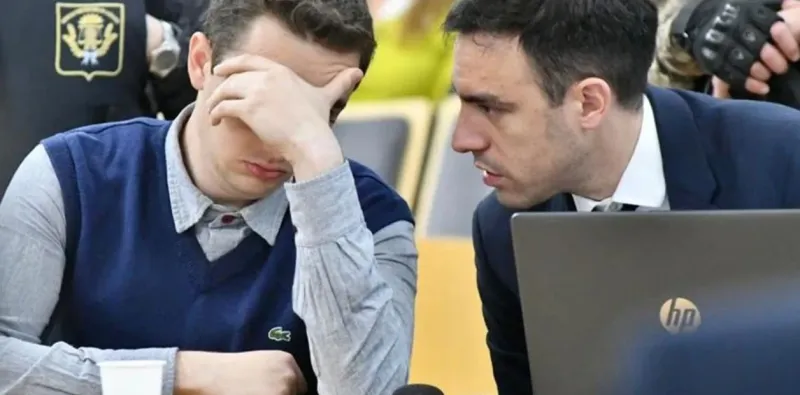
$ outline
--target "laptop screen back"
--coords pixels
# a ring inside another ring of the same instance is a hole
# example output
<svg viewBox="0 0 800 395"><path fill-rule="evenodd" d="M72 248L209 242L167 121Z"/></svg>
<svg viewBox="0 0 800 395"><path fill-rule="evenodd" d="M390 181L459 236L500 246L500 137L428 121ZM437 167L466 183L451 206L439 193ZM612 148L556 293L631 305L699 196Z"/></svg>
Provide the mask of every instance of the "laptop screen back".
<svg viewBox="0 0 800 395"><path fill-rule="evenodd" d="M800 245L795 234L800 227L800 210L793 211L601 213L522 213L512 217L512 235L534 392L538 395L614 394L622 364L621 356L631 353L632 339L657 330L676 335L703 330L703 322L713 321L724 309L717 308L724 294L739 295L757 284L774 279L800 279ZM714 304L715 308L704 311L704 307Z"/></svg>

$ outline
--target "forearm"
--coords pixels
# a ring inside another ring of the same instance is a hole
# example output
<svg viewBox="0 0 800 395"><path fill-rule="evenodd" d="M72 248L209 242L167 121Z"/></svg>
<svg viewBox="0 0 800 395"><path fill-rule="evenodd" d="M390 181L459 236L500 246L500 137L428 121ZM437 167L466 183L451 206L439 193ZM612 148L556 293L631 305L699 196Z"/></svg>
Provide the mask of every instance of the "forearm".
<svg viewBox="0 0 800 395"><path fill-rule="evenodd" d="M57 343L51 347L39 345L0 335L0 395L61 395L65 394L82 395L101 394L101 389L98 362L125 360L163 360L167 362L163 390L163 394L172 394L174 373L175 349L107 350L88 348L74 348L65 343Z"/></svg>
<svg viewBox="0 0 800 395"><path fill-rule="evenodd" d="M100 394L99 372L96 363L103 361L141 359L160 359L168 362L165 378L164 394L171 394L175 351L167 349L127 350L114 351L85 348L77 349L65 343L57 343L51 347L39 344L46 326L60 316L56 307L60 296L65 262L66 227L65 212L59 182L46 151L40 144L24 160L7 189L0 207L0 394L11 395Z"/></svg>
<svg viewBox="0 0 800 395"><path fill-rule="evenodd" d="M413 329L413 308L416 279L416 251L413 241L413 226L407 222L395 222L373 235L366 226L349 165L345 163L319 178L300 184L286 185L293 220L297 229L297 266L293 291L294 310L306 323L313 363L319 379L319 392L324 395L343 394L389 394L407 381Z"/></svg>
<svg viewBox="0 0 800 395"><path fill-rule="evenodd" d="M0 263L0 395L88 395L101 393L97 362L120 360L155 359L167 361L164 384L164 394L172 394L174 371L174 350L164 349L122 350L103 350L88 348L75 348L60 341L51 347L38 344L42 333L48 322L60 314L53 309L59 297L63 262L63 252L59 253L58 246L43 240L35 241L25 221L21 220L13 231L5 225L7 217L5 212L0 212L0 256L4 258ZM28 212L19 206L16 214L23 216ZM34 219L33 213L27 218ZM14 188L6 192L14 193Z"/></svg>
<svg viewBox="0 0 800 395"><path fill-rule="evenodd" d="M159 111L168 119L172 119L186 106L195 100L196 92L189 80L186 62L189 40L192 34L200 29L201 15L205 8L205 2L197 2L174 4L170 0L165 5L163 1L149 6L146 23L147 29L147 52L148 60L153 51L163 44L164 37L163 26L161 20L169 22L173 27L174 34L180 47L179 61L175 68L170 73L163 77L152 76L150 80L153 90L154 98Z"/></svg>

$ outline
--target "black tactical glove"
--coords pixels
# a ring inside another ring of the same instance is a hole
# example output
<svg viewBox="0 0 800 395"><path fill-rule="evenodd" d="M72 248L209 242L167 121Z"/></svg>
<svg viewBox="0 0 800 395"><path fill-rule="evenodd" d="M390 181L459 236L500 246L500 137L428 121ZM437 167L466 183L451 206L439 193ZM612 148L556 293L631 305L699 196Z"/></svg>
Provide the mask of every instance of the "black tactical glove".
<svg viewBox="0 0 800 395"><path fill-rule="evenodd" d="M671 27L673 40L693 56L699 67L708 74L716 76L730 85L732 90L743 90L753 64L758 61L762 47L771 40L770 30L774 23L782 20L777 13L781 6L781 0L704 0L687 5L676 18Z"/></svg>

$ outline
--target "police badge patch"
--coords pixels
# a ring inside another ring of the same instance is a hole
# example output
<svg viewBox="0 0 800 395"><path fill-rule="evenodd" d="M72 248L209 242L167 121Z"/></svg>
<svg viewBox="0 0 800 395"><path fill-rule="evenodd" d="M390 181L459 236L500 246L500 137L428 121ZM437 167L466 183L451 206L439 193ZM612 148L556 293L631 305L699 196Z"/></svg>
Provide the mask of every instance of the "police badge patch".
<svg viewBox="0 0 800 395"><path fill-rule="evenodd" d="M96 77L115 77L122 71L124 58L125 5L121 3L66 3L56 2L56 28L55 69L58 74L64 76L80 76L89 81Z"/></svg>

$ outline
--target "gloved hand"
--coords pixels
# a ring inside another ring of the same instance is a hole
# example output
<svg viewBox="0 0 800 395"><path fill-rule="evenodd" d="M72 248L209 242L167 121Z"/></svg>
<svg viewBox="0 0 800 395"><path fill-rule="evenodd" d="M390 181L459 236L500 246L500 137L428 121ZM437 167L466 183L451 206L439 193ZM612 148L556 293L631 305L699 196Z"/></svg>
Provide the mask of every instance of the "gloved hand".
<svg viewBox="0 0 800 395"><path fill-rule="evenodd" d="M774 40L773 31L778 32L786 27L778 13L781 5L779 0L707 0L695 7L686 24L686 31L689 35L690 51L700 67L709 74L716 76L718 81L724 81L735 89L743 89L759 95L766 95L770 91L767 83L774 74L782 74L787 71L790 63L800 59L800 52L796 40L789 42L779 35L780 41Z"/></svg>
<svg viewBox="0 0 800 395"><path fill-rule="evenodd" d="M750 75L744 86L751 92L760 94L749 88L754 86L763 90L763 86L768 87L769 79L775 74L779 75L785 73L791 63L796 63L800 58L800 0L788 0L783 2L781 11L776 14L783 20L772 25L769 31L771 38L771 43L766 44L760 55L761 60L753 65ZM715 76L712 81L713 95L719 98L730 98L730 84Z"/></svg>

